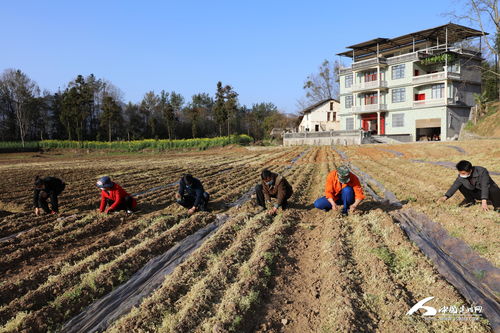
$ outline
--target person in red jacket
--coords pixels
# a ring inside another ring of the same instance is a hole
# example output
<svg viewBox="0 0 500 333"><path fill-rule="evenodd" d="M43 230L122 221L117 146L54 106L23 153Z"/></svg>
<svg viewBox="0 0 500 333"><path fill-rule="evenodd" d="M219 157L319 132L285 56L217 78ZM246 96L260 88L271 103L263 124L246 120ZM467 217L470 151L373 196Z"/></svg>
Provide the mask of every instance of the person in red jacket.
<svg viewBox="0 0 500 333"><path fill-rule="evenodd" d="M100 212L109 213L113 211L124 210L129 214L133 212L137 205L136 199L130 195L119 185L111 181L110 176L104 176L98 180L97 185L101 190L101 195ZM107 208L105 207L110 206Z"/></svg>

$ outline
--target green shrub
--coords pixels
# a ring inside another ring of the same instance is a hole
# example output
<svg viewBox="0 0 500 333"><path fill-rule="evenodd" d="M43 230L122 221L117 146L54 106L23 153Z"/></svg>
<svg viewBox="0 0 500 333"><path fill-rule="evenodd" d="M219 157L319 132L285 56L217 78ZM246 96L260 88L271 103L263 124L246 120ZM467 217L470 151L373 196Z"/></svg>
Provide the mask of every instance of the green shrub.
<svg viewBox="0 0 500 333"><path fill-rule="evenodd" d="M160 151L175 149L195 148L202 150L212 147L224 146L232 144L247 145L254 140L246 135L234 135L225 137L203 138L172 140L158 140L150 139L130 141L116 141L112 142L92 141L87 141L51 140L45 140L37 142L25 142L25 148L65 149L90 149L94 150L103 149L117 150L133 152L149 149ZM22 148L21 142L0 142L0 149L17 149Z"/></svg>

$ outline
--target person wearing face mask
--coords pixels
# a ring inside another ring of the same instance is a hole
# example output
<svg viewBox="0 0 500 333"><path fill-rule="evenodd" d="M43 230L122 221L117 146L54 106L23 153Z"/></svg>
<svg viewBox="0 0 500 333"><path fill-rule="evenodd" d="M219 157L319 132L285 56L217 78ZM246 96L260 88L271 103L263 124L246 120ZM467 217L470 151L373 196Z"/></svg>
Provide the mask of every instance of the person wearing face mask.
<svg viewBox="0 0 500 333"><path fill-rule="evenodd" d="M177 203L184 207L189 209L187 214L191 215L198 211L207 211L207 206L209 199L209 194L205 192L201 181L189 174L186 174L180 179L179 184L179 189L176 195Z"/></svg>
<svg viewBox="0 0 500 333"><path fill-rule="evenodd" d="M268 212L269 215L274 215L280 207L284 210L288 208L288 200L293 193L292 187L286 179L286 178L281 175L274 173L267 169L264 169L261 173L261 183L255 186L257 204L266 210L266 201L271 202L271 198L276 198L276 202Z"/></svg>
<svg viewBox="0 0 500 333"><path fill-rule="evenodd" d="M472 166L471 162L464 160L457 163L456 167L458 171L458 175L455 181L446 193L442 197L438 199L438 202L443 202L453 196L458 189L464 195L464 200L458 205L466 207L475 204L475 200L481 200L481 208L485 211L489 210L488 205L488 200L490 200L494 207L495 211L500 211L500 189L496 183L491 178L487 169L480 166Z"/></svg>
<svg viewBox="0 0 500 333"><path fill-rule="evenodd" d="M334 211L338 211L338 206L342 205L342 215L348 215L349 210L352 214L356 210L361 201L365 198L360 182L357 176L350 172L349 166L341 165L337 169L330 172L327 177L325 188L325 195L314 202L314 206L319 209L326 211L332 210Z"/></svg>

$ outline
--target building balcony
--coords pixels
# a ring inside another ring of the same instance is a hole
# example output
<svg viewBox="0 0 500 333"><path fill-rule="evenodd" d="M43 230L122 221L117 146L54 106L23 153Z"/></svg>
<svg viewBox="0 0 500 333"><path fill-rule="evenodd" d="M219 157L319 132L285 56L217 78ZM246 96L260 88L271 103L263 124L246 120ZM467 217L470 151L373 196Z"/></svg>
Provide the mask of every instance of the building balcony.
<svg viewBox="0 0 500 333"><path fill-rule="evenodd" d="M352 73L352 68L350 67L343 67L339 69L339 71L340 75L347 75Z"/></svg>
<svg viewBox="0 0 500 333"><path fill-rule="evenodd" d="M398 63L412 62L420 60L419 52L418 51L410 53L387 58L387 64L389 65L400 64Z"/></svg>
<svg viewBox="0 0 500 333"><path fill-rule="evenodd" d="M367 113L374 112L387 111L387 105L385 104L368 104L366 105L352 106L351 112L356 114L361 113Z"/></svg>
<svg viewBox="0 0 500 333"><path fill-rule="evenodd" d="M451 104L455 103L453 98L439 98L437 99L429 99L425 100L413 101L413 107L416 108L420 108L436 106Z"/></svg>
<svg viewBox="0 0 500 333"><path fill-rule="evenodd" d="M387 59L383 57L374 57L376 58L372 58L360 61L354 62L352 65L352 70L355 71L363 70L371 68L374 68L380 65L385 66L387 65Z"/></svg>
<svg viewBox="0 0 500 333"><path fill-rule="evenodd" d="M379 80L375 80L377 81L371 81L354 84L353 83L352 90L353 91L357 92L367 90L382 89L387 88L388 84L387 85L387 81Z"/></svg>
<svg viewBox="0 0 500 333"><path fill-rule="evenodd" d="M413 84L425 84L448 79L459 80L461 79L461 75L459 73L447 72L443 72L445 71L441 72L440 72L422 75L417 76L413 76L412 81Z"/></svg>

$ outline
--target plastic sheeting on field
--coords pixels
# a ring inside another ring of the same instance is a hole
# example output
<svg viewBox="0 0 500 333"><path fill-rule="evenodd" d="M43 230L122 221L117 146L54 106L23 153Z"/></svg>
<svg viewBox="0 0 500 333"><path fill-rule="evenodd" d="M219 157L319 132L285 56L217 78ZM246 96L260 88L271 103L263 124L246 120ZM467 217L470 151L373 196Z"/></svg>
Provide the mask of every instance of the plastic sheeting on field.
<svg viewBox="0 0 500 333"><path fill-rule="evenodd" d="M410 209L401 209L392 214L393 219L398 222L407 235L436 266L440 274L462 294L470 303L479 305L483 307L483 312L495 332L500 332L500 270L474 252L465 242L449 235L447 231L439 224L429 219L425 214L416 212ZM369 181L374 182L384 193L385 199L402 208L402 206L393 193L387 190L371 176L351 164L351 168L356 172L365 183ZM347 155L341 151L334 148L343 160L348 160ZM379 201L378 196L374 196L374 200Z"/></svg>
<svg viewBox="0 0 500 333"><path fill-rule="evenodd" d="M396 211L393 215L394 220L400 223L401 227L412 241L419 247L422 252L434 262L440 274L456 288L470 303L482 306L483 312L496 332L500 332L500 307L499 303L500 287L500 269L496 268L488 261L477 254L463 241L453 237L439 224L429 219L426 215L410 209Z"/></svg>
<svg viewBox="0 0 500 333"><path fill-rule="evenodd" d="M180 264L193 252L199 247L228 220L229 216L226 214L218 214L216 221L202 228L185 238L163 254L152 259L126 282L115 289L107 295L88 306L85 310L68 321L64 325L61 332L72 333L81 332L90 333L104 330L119 317L128 312L135 306L139 305L142 299L148 296L162 284L166 275L171 274L176 267ZM252 188L230 206L240 205L249 200L254 189L253 185ZM290 166L296 163L310 149L307 149L292 160ZM161 188L167 187L164 184ZM170 186L175 183L166 185Z"/></svg>
<svg viewBox="0 0 500 333"><path fill-rule="evenodd" d="M382 151L388 152L398 157L403 157L404 155L404 153L395 150L383 148L377 147L375 148Z"/></svg>
<svg viewBox="0 0 500 333"><path fill-rule="evenodd" d="M385 186L369 175L361 170L356 166L349 162L347 155L342 151L335 148L331 148L335 151L340 155L341 159L349 163L351 170L359 177L360 181L367 192L375 201L386 202L397 207L402 207L402 205L395 195L395 194L385 188ZM372 188L370 184L372 184L379 188L384 194L384 198L378 195Z"/></svg>
<svg viewBox="0 0 500 333"><path fill-rule="evenodd" d="M150 294L163 283L165 276L169 274L194 251L201 246L208 237L212 234L227 220L229 216L225 214L219 214L215 222L211 223L185 238L163 254L152 259L126 282L102 298L92 304L78 315L74 317L64 325L61 332L94 332L104 330L115 320L122 315L128 312L144 298Z"/></svg>
<svg viewBox="0 0 500 333"><path fill-rule="evenodd" d="M454 149L461 153L466 154L468 153L462 148L458 146L450 145L448 145L446 146Z"/></svg>
<svg viewBox="0 0 500 333"><path fill-rule="evenodd" d="M418 163L426 163L430 164L437 165L451 169L456 170L456 163L447 161L429 161L418 159L413 159L410 161ZM500 172L492 171L488 170L489 174L492 175L500 175Z"/></svg>

